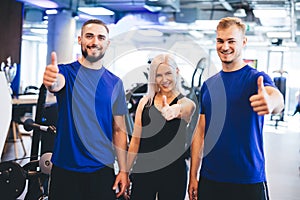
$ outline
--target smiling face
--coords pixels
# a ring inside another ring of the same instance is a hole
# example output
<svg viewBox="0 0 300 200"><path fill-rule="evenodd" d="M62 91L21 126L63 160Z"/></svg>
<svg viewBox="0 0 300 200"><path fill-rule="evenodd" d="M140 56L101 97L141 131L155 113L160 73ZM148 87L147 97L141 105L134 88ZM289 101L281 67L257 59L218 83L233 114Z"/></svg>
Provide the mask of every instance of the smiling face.
<svg viewBox="0 0 300 200"><path fill-rule="evenodd" d="M246 36L245 35L245 26L241 21L240 19L227 17L229 18L226 18L222 19L217 27L216 48L218 55L222 63L223 69L223 70L230 71L236 70L244 66L244 64L242 56L242 51L245 46L246 46L247 40Z"/></svg>
<svg viewBox="0 0 300 200"><path fill-rule="evenodd" d="M217 31L217 38L216 47L218 55L223 63L225 64L229 64L233 63L238 62L243 59L242 58L242 50L246 43L246 39L238 28L234 26L231 26L231 27Z"/></svg>
<svg viewBox="0 0 300 200"><path fill-rule="evenodd" d="M81 48L82 54L85 59L91 63L97 62L103 58L108 47L110 42L108 37L108 33L106 29L103 25L91 23L92 24L88 24L82 28L82 32L80 37L78 37L78 42L81 46Z"/></svg>
<svg viewBox="0 0 300 200"><path fill-rule="evenodd" d="M176 75L177 71L170 66L170 65L163 63L159 65L156 72L156 78L155 76L156 83L162 93L168 93L175 89L176 85Z"/></svg>

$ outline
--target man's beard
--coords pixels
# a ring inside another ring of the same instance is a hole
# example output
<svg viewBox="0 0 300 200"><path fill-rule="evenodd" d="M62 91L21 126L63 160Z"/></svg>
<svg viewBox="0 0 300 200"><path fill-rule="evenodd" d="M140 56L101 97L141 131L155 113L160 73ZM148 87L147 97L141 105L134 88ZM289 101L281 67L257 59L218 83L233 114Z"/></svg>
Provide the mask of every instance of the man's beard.
<svg viewBox="0 0 300 200"><path fill-rule="evenodd" d="M226 64L230 64L234 61L230 60L228 61L221 61Z"/></svg>
<svg viewBox="0 0 300 200"><path fill-rule="evenodd" d="M94 57L95 56L89 56L87 50L86 50L82 48L81 47L82 54L84 58L88 61L92 63L96 62L100 60L104 57L104 53L102 53L98 56Z"/></svg>

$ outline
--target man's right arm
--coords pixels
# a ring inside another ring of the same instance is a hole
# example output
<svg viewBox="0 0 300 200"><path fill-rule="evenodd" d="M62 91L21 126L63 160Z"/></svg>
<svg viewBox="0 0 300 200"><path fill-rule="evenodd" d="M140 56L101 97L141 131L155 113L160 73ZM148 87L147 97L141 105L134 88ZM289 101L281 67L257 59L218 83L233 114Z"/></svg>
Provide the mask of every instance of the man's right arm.
<svg viewBox="0 0 300 200"><path fill-rule="evenodd" d="M55 52L52 52L51 55L51 64L47 65L44 74L43 79L43 83L50 92L57 92L63 88L65 84L65 79L63 75L59 73L59 69L57 63L57 57Z"/></svg>

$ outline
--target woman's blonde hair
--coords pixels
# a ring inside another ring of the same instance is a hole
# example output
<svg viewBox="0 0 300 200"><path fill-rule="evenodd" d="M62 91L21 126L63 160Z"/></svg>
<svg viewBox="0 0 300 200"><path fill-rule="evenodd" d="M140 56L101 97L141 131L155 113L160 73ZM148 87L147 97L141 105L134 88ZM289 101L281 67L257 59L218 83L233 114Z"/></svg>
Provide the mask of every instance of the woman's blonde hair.
<svg viewBox="0 0 300 200"><path fill-rule="evenodd" d="M164 64L169 65L175 72L178 68L174 58L169 54L160 54L156 56L155 56L151 62L149 72L148 82L147 95L149 99L148 102L147 106L151 106L155 95L158 91L159 93L159 88L157 84L156 83L156 78L157 68L162 64ZM179 74L179 72L176 77L175 90L179 91L180 93L181 89L181 85L180 82L181 78Z"/></svg>

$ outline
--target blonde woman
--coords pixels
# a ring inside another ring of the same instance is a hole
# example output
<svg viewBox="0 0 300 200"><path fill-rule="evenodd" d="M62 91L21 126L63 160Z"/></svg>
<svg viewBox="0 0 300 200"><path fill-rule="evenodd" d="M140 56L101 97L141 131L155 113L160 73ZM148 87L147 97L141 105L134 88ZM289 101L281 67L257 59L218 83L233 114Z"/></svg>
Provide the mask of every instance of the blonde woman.
<svg viewBox="0 0 300 200"><path fill-rule="evenodd" d="M195 103L191 100L183 96L180 90L181 80L179 74L179 70L175 61L169 54L158 54L152 61L150 65L148 87L147 94L139 102L135 116L134 130L131 138L127 160L128 171L132 170L131 175L132 186L130 200L153 200L157 198L160 200L177 200L182 200L185 198L187 182L187 174L184 154L185 150L186 127L190 121L195 109Z"/></svg>

